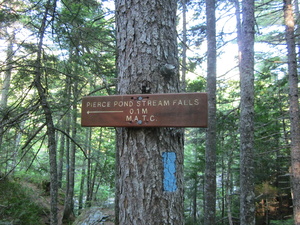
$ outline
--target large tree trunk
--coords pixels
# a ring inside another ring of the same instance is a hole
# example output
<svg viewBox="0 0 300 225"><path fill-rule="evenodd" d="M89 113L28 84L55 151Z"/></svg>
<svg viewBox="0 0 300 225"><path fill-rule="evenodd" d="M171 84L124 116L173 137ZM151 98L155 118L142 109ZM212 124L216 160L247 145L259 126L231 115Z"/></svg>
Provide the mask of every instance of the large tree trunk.
<svg viewBox="0 0 300 225"><path fill-rule="evenodd" d="M118 149L117 158L117 189L118 207L117 224L174 224L172 225L183 224L183 129L171 128L117 128L117 145ZM179 92L178 56L176 38L176 1L155 0L133 1L116 0L116 15L118 58L117 63L119 80L118 89L119 94L145 94ZM164 187L164 165L163 160L169 160L175 167L175 183L170 188Z"/></svg>
<svg viewBox="0 0 300 225"><path fill-rule="evenodd" d="M208 104L208 125L206 141L205 164L205 193L204 224L209 225L215 224L216 202L216 139L216 30L215 7L215 0L206 0L206 6L207 28L207 46L208 50L207 55L208 55L207 68L207 82Z"/></svg>
<svg viewBox="0 0 300 225"><path fill-rule="evenodd" d="M242 0L242 17L243 19L241 27L241 36L239 42L241 44L240 49L240 84L241 88L240 121L240 225L255 225L255 206L254 199L255 201L254 186L254 169L253 164L254 160L253 155L254 157L254 36L255 32L254 27L255 20L254 13L254 0Z"/></svg>
<svg viewBox="0 0 300 225"><path fill-rule="evenodd" d="M288 54L288 60L289 94L289 98L290 104L289 109L291 128L290 132L291 138L291 172L293 199L294 221L295 224L300 224L300 125L299 110L298 83L297 64L297 60L295 48L294 22L294 18L291 0L284 0L284 15L286 27L286 38Z"/></svg>

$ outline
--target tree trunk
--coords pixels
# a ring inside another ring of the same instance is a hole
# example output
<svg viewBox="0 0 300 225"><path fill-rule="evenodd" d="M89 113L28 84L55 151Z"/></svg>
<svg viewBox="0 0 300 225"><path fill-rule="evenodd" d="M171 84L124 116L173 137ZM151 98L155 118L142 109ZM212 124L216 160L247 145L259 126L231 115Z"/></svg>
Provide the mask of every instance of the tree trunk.
<svg viewBox="0 0 300 225"><path fill-rule="evenodd" d="M0 111L4 113L3 114L4 116L7 106L7 105L9 94L10 85L11 81L11 77L13 65L13 45L15 41L15 35L14 30L11 35L7 32L8 37L9 35L9 40L7 48L6 56L6 66L3 78L3 84L1 87L1 92ZM5 149L2 144L3 140L4 128L3 130L2 121L4 124L4 118L0 120L0 145L4 149L0 149L3 151ZM5 173L8 169L8 164L6 161L6 168ZM9 149L6 149L8 155L8 153ZM18 149L14 149L15 153Z"/></svg>
<svg viewBox="0 0 300 225"><path fill-rule="evenodd" d="M241 27L241 38L237 41L241 44L240 49L240 81L241 93L240 116L240 225L255 225L255 209L254 178L254 168L253 164L254 160L253 155L254 157L254 32L255 34L254 27L255 20L254 13L254 0L242 0L242 7L243 19Z"/></svg>
<svg viewBox="0 0 300 225"><path fill-rule="evenodd" d="M231 167L231 159L228 164L226 178L225 185L225 189L226 195L225 193L226 203L227 211L228 223L229 225L233 225L233 217L231 208L232 206L231 196L233 191L232 184Z"/></svg>
<svg viewBox="0 0 300 225"><path fill-rule="evenodd" d="M187 54L186 56L187 50L187 24L186 20L187 8L187 0L181 0L182 8L182 16L183 20L182 25L183 30L182 31L182 66L181 73L182 71L181 82L181 88L184 93L186 90L186 80L187 62Z"/></svg>
<svg viewBox="0 0 300 225"><path fill-rule="evenodd" d="M80 214L82 209L83 209L83 205L84 189L85 184L86 170L86 159L84 159L82 163L83 164L82 167L81 176L80 187L80 191L78 201L78 211L79 213L77 214Z"/></svg>
<svg viewBox="0 0 300 225"><path fill-rule="evenodd" d="M13 49L13 45L15 41L15 35L14 30L12 34L9 38L9 43L8 43L6 55L7 55L6 62L6 66L4 75L3 80L3 84L1 90L1 94L0 109L4 110L7 106L7 103L8 99L10 86L11 76L13 65L13 53L14 55Z"/></svg>
<svg viewBox="0 0 300 225"><path fill-rule="evenodd" d="M90 142L89 140L87 148L88 150L87 156L88 154L87 163L87 186L86 191L87 189L86 200L86 207L90 207L92 205L93 195L93 188L94 190L93 183L93 167L92 158L93 154L95 154L96 153L92 152L91 141ZM92 132L92 128L89 129L89 133L88 135L90 139L91 139L93 131Z"/></svg>
<svg viewBox="0 0 300 225"><path fill-rule="evenodd" d="M65 203L67 200L68 195L69 196L70 178L70 142L71 142L69 138L66 139L65 156L65 161L66 167L65 165L66 171L65 169L66 178ZM71 81L70 77L66 77L66 81L65 86L67 95L66 98L67 100L67 105L69 105L71 104L70 97L67 97L67 96L71 96ZM66 119L66 123L65 125L66 129L66 133L68 134L72 133L70 132L71 128L71 116L69 111Z"/></svg>
<svg viewBox="0 0 300 225"><path fill-rule="evenodd" d="M74 142L71 142L70 150L68 153L70 154L68 158L69 158L69 167L68 171L69 175L68 178L69 182L67 183L68 185L68 191L65 199L65 203L63 216L63 220L66 221L72 220L74 216L73 210L74 208L74 202L73 197L74 199L75 171L75 156L76 146ZM76 108L74 109L73 107L72 112L72 138L76 140L76 119L77 115Z"/></svg>
<svg viewBox="0 0 300 225"><path fill-rule="evenodd" d="M208 127L206 137L205 166L205 191L204 224L209 225L215 225L216 203L216 140L216 30L215 7L215 0L206 0L207 36L207 46L208 50L207 55L207 83L208 105Z"/></svg>
<svg viewBox="0 0 300 225"><path fill-rule="evenodd" d="M65 146L65 134L61 133L60 140L59 152L58 167L58 187L61 188L62 186L63 169L64 160ZM62 122L61 126L62 130L65 130L65 119L63 119Z"/></svg>
<svg viewBox="0 0 300 225"><path fill-rule="evenodd" d="M299 110L298 83L297 64L297 60L295 48L294 22L294 18L291 0L284 0L284 14L286 29L286 38L288 54L288 60L289 94L289 106L290 122L291 126L290 130L291 142L291 171L292 189L293 197L294 223L298 225L300 222L300 125Z"/></svg>
<svg viewBox="0 0 300 225"><path fill-rule="evenodd" d="M300 27L298 26L297 25L294 29L295 38L296 50L297 48L296 52L296 56L298 60L297 59L297 64L299 64L300 56L300 37L299 39L300 33ZM299 1L298 0L294 0L294 11L296 20L297 22L300 18L299 3Z"/></svg>
<svg viewBox="0 0 300 225"><path fill-rule="evenodd" d="M57 225L58 223L57 213L58 195L57 173L56 150L55 129L52 117L52 113L48 102L46 93L41 81L43 73L42 68L42 60L43 42L46 29L46 25L48 14L51 8L56 4L54 0L51 5L51 0L48 0L46 6L46 7L41 24L39 35L38 49L37 54L35 74L35 78L34 83L37 89L40 100L40 103L44 112L45 117L46 121L48 141L49 156L50 172L50 188L51 204L51 208L50 225Z"/></svg>
<svg viewBox="0 0 300 225"><path fill-rule="evenodd" d="M198 211L197 204L198 191L198 187L199 179L200 179L196 171L195 176L193 182L193 188L192 205L192 216L194 224L197 224L197 209ZM196 164L200 162L198 160L197 147L195 147L194 154L195 154L194 159L194 163Z"/></svg>
<svg viewBox="0 0 300 225"><path fill-rule="evenodd" d="M87 157L88 155L87 162L87 173L86 190L86 204L85 202L86 207L90 207L92 205L93 191L92 173L92 155L94 154L92 151L91 142L90 140L92 136L92 132L93 132L92 128L89 128L89 130L87 134L86 135L87 139L88 137L89 139L87 147Z"/></svg>
<svg viewBox="0 0 300 225"><path fill-rule="evenodd" d="M118 163L117 174L118 219L117 224L171 224L175 225L183 223L183 129L171 128L117 128ZM157 0L131 1L116 0L116 13L118 57L117 62L119 82L118 87L119 94L139 94L164 93L179 92L179 69L177 45L176 22L176 11L177 5L175 0L171 1ZM165 183L168 177L164 176L164 163L167 170L167 161L175 169L172 179L173 183L169 187Z"/></svg>
<svg viewBox="0 0 300 225"><path fill-rule="evenodd" d="M63 216L63 220L66 221L72 220L74 217L74 198L75 176L75 161L76 146L74 142L71 142L70 146L69 159L69 168L68 172L69 172L68 192L66 196ZM78 90L78 80L76 75L75 75L72 93L73 97L72 105L71 118L71 129L72 137L75 141L76 140L77 132L77 112ZM78 66L75 62L74 71L75 73L79 70ZM77 51L76 52L76 58L80 56L79 55ZM72 62L72 59L76 62L73 58L74 57L70 57Z"/></svg>

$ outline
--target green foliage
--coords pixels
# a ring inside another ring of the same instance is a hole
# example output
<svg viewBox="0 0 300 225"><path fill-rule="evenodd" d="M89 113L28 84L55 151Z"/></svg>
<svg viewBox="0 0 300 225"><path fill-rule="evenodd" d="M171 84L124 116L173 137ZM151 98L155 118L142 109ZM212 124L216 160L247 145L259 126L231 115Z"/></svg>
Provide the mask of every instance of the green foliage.
<svg viewBox="0 0 300 225"><path fill-rule="evenodd" d="M293 219L289 219L287 220L279 220L281 221L272 220L270 221L270 225L294 225L294 220Z"/></svg>
<svg viewBox="0 0 300 225"><path fill-rule="evenodd" d="M257 184L256 191L257 192L263 196L261 197L273 197L277 195L278 193L278 188L275 187L271 185L267 182L263 182L262 184L258 185Z"/></svg>
<svg viewBox="0 0 300 225"><path fill-rule="evenodd" d="M287 86L287 81L285 77L279 77L280 64L274 62L280 61L279 57L274 57L264 61L260 66L260 73L256 74L255 99L256 99L255 106L255 122L257 128L255 134L255 147L258 156L255 162L256 174L256 181L258 185L264 182L264 181L277 182L278 175L288 173L289 163L290 162L285 160L289 153L285 146L286 144L286 134L283 132L285 128L286 124L285 118L287 117L287 113L288 97L286 92ZM264 170L264 173L259 172Z"/></svg>
<svg viewBox="0 0 300 225"><path fill-rule="evenodd" d="M206 80L202 77L197 77L197 79L193 80L188 80L187 83L187 92L205 92L206 82Z"/></svg>
<svg viewBox="0 0 300 225"><path fill-rule="evenodd" d="M197 214L202 214L203 204L203 191L202 193L204 182L204 168L205 164L204 160L205 146L205 134L202 129L192 128L187 128L185 131L185 139L184 158L185 156L184 165L184 170L185 178L184 176L185 184L185 210L186 224L195 224L193 216L194 210L197 210ZM197 217L196 220L200 220Z"/></svg>
<svg viewBox="0 0 300 225"><path fill-rule="evenodd" d="M49 181L49 176L48 171L43 171L39 172L34 169L38 166L34 166L33 168L27 171L23 170L17 171L13 174L15 180L19 180L29 182L33 184L39 185L42 184L43 181Z"/></svg>
<svg viewBox="0 0 300 225"><path fill-rule="evenodd" d="M43 208L43 206L38 204L32 200L31 196L35 196L37 194L33 191L20 185L20 183L12 181L7 179L0 181L0 222L10 222L13 224L26 225L30 224L35 225L40 225L45 223L45 221L42 221L42 216L45 216L45 213L47 213L47 209Z"/></svg>

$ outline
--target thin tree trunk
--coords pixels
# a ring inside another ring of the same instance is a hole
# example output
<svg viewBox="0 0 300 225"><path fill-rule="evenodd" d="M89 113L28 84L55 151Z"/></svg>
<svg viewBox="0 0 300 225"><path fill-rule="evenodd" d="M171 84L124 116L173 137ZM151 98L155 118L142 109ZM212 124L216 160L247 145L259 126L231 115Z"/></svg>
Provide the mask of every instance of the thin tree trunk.
<svg viewBox="0 0 300 225"><path fill-rule="evenodd" d="M228 183L226 189L226 201L227 211L228 223L229 225L233 225L234 224L233 221L233 217L231 207L232 203L231 198L232 189L231 186L232 186L229 180L230 178L230 174L228 174L227 176L227 180L229 181L225 181Z"/></svg>
<svg viewBox="0 0 300 225"><path fill-rule="evenodd" d="M97 177L100 182L101 178L101 177L98 176L99 172L97 171L101 170L101 167L98 160L97 160L96 164L94 168L92 181L91 185L91 189L90 194L91 192L91 201L95 200L97 191L97 187L96 186L96 191L94 191L95 189L96 181ZM102 141L101 142L102 138L102 135L103 131L101 128L100 132L99 139L98 137L99 143L98 148L100 152ZM98 157L100 158L99 155Z"/></svg>
<svg viewBox="0 0 300 225"><path fill-rule="evenodd" d="M65 203L67 200L68 195L69 196L70 178L70 139L68 138L66 139L65 156L65 165L66 171L65 169L66 178L66 182L65 199ZM71 84L70 77L66 77L66 81L65 86L66 92L67 105L71 105L70 98L67 96L71 96ZM69 111L68 114L66 118L66 125L65 123L66 133L69 134L70 134L71 126L71 116Z"/></svg>
<svg viewBox="0 0 300 225"><path fill-rule="evenodd" d="M78 209L80 215L82 208L83 210L83 205L84 189L85 184L86 168L86 159L84 159L83 162L81 175L80 188L80 192L78 202Z"/></svg>
<svg viewBox="0 0 300 225"><path fill-rule="evenodd" d="M241 44L240 51L240 80L241 94L240 117L240 225L255 225L255 209L254 178L254 135L254 32L255 34L254 27L255 20L254 13L254 0L243 0L242 5L243 21L241 27L241 38L237 41Z"/></svg>
<svg viewBox="0 0 300 225"><path fill-rule="evenodd" d="M6 67L4 75L2 88L1 90L1 94L0 109L4 110L7 106L7 103L9 95L9 93L11 78L13 63L13 45L15 41L15 33L13 32L11 36L9 38L9 43L8 43L6 55L7 55L6 62Z"/></svg>
<svg viewBox="0 0 300 225"><path fill-rule="evenodd" d="M296 54L298 61L297 59L297 64L299 64L300 56L300 37L299 39L300 33L300 27L298 26L296 26L295 30L294 34L295 32L295 38L296 50L297 48L296 53ZM299 24L300 16L299 6L299 2L298 0L294 0L294 8L295 18L296 24ZM297 52L298 50L298 54Z"/></svg>
<svg viewBox="0 0 300 225"><path fill-rule="evenodd" d="M294 223L298 225L300 224L300 125L299 108L298 85L297 62L296 52L295 50L294 19L292 4L291 0L284 0L284 16L286 28L286 38L288 54L288 64L289 92L289 109L291 129L290 131L291 141L291 174L293 199L293 203Z"/></svg>
<svg viewBox="0 0 300 225"><path fill-rule="evenodd" d="M118 141L116 144L115 161L115 198L114 202L115 206L114 208L115 212L115 225L119 225L119 212L120 214L119 205L119 196L120 196L119 192L120 188L120 184L119 180L120 178L119 171L119 167L120 159L118 149L119 149L118 145ZM115 134L116 138L117 136L117 131Z"/></svg>
<svg viewBox="0 0 300 225"><path fill-rule="evenodd" d="M100 179L99 178L98 176L97 178L98 171L100 167L99 163L97 162L94 168L92 181L91 186L91 192L90 190L91 194L91 200L92 202L95 198L95 196L94 189L95 191L96 178Z"/></svg>
<svg viewBox="0 0 300 225"><path fill-rule="evenodd" d="M193 199L192 197L193 203L193 208L192 206L193 212L192 210L193 214L192 215L194 224L197 224L197 205L198 189L199 177L197 176L197 172L195 173L193 188ZM195 148L194 153L195 154L194 159L194 164L199 163L198 160L197 148Z"/></svg>
<svg viewBox="0 0 300 225"><path fill-rule="evenodd" d="M75 161L76 146L74 142L71 142L70 148L70 152L69 160L70 158L69 171L68 169L69 175L68 190L68 194L66 197L63 218L64 221L68 221L74 219L74 198L75 176ZM73 93L73 98L71 116L71 127L72 137L75 141L76 140L77 132L77 110L78 88L78 81L75 75L74 82ZM77 65L75 65L75 67L74 71L78 71Z"/></svg>
<svg viewBox="0 0 300 225"><path fill-rule="evenodd" d="M226 182L225 177L226 173L224 161L224 155L221 156L222 160L222 164L221 168L222 170L221 174L222 172L221 179L221 194L222 198L221 203L221 212L222 218L225 218L225 209L226 193L225 194L226 187L225 189L226 185ZM222 224L224 224L224 222L226 221L222 220Z"/></svg>
<svg viewBox="0 0 300 225"><path fill-rule="evenodd" d="M92 154L91 150L92 151L90 143L90 141L87 150L88 148L88 154L87 152L88 157L87 162L87 188L86 203L86 207L91 207L92 195L92 162L91 158ZM89 128L89 139L91 139L92 128Z"/></svg>
<svg viewBox="0 0 300 225"><path fill-rule="evenodd" d="M232 196L232 179L231 166L233 163L233 151L232 151L229 153L228 154L227 166L226 171L227 169L226 173L225 190L225 196L227 211L228 223L229 225L233 225L233 219L231 207L232 207L231 194Z"/></svg>
<svg viewBox="0 0 300 225"><path fill-rule="evenodd" d="M207 29L207 46L208 50L207 67L207 82L208 104L208 127L206 137L205 166L205 193L204 224L209 225L215 225L216 203L216 138L216 30L215 7L215 0L206 0Z"/></svg>
<svg viewBox="0 0 300 225"><path fill-rule="evenodd" d="M180 225L184 224L183 214L183 129L171 128L117 128L118 166L117 172L118 220L116 224L124 225L129 224L167 224ZM118 51L118 74L119 78L118 91L120 95L131 94L142 94L149 95L153 93L167 93L174 92L178 93L180 89L176 26L176 17L177 1L153 0L136 1L128 0L116 0L117 43ZM170 161L177 171L173 174L171 187L164 185L164 165L164 160Z"/></svg>
<svg viewBox="0 0 300 225"><path fill-rule="evenodd" d="M1 88L1 96L0 107L0 111L2 111L4 116L7 105L11 80L12 69L13 65L13 45L15 41L15 35L14 31L13 31L12 35L8 34L9 38L6 55L6 70L4 73L3 80L3 84ZM4 118L1 118L0 123L0 145L3 149L0 150L4 150L2 143L3 142L3 138L4 130L2 126L1 125L2 122L4 122ZM7 157L9 154L9 149L6 149L7 153ZM8 169L8 163L6 163L6 172ZM15 148L14 151L18 151Z"/></svg>
<svg viewBox="0 0 300 225"><path fill-rule="evenodd" d="M65 148L65 134L61 134L60 141L59 151L58 168L58 187L61 188L62 186L63 169L64 158ZM65 119L63 119L62 126L62 130L66 129L64 128L65 124L64 126Z"/></svg>
<svg viewBox="0 0 300 225"><path fill-rule="evenodd" d="M187 54L186 56L187 50L187 24L186 19L187 9L186 0L181 0L182 6L182 16L183 20L182 25L183 30L182 33L182 70L181 87L182 91L185 92L186 90L186 80L187 62Z"/></svg>
<svg viewBox="0 0 300 225"><path fill-rule="evenodd" d="M46 6L45 10L41 24L39 35L38 49L37 54L35 74L35 78L34 83L37 89L39 96L41 105L45 116L47 129L48 143L49 154L50 172L50 185L51 207L51 214L50 221L51 225L58 225L57 211L58 199L57 200L58 194L57 173L56 150L55 129L52 117L52 113L48 102L46 92L45 94L45 89L42 85L42 81L41 80L43 75L42 66L42 60L43 42L46 29L46 25L48 14L51 8L55 9L55 0L51 4L51 0L48 0Z"/></svg>

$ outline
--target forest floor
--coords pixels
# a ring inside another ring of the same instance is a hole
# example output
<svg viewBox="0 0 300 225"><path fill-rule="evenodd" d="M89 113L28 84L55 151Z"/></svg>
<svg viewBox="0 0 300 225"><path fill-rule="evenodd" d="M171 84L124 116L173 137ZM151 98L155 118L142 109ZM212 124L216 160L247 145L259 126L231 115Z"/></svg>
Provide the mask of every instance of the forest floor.
<svg viewBox="0 0 300 225"><path fill-rule="evenodd" d="M30 198L32 202L34 202L38 205L39 205L46 210L45 214L42 218L46 225L47 223L48 225L50 218L49 214L50 210L51 202L50 193L47 193L47 191L43 190L43 188L36 184L29 182L25 181L21 181L20 183L23 187L31 189L33 194L30 194L29 198ZM61 221L62 221L63 211L63 206L61 203L65 200L60 196L59 195L58 204L58 220Z"/></svg>
<svg viewBox="0 0 300 225"><path fill-rule="evenodd" d="M26 187L31 189L35 193L37 193L33 196L31 196L32 200L40 205L48 211L50 212L50 206L51 202L50 193L45 193L45 190L37 185L29 182L22 182L21 184ZM101 212L106 216L106 221L101 222L104 225L114 225L114 209L108 208L101 208ZM60 221L58 225L63 225L62 221L64 206L63 207L64 199L63 194L59 193L58 200L58 221ZM46 225L48 220L49 222L49 214L45 214L45 218L44 219Z"/></svg>
<svg viewBox="0 0 300 225"><path fill-rule="evenodd" d="M32 199L33 203L34 202L46 209L47 209L48 212L50 212L50 207L51 201L50 194L45 192L45 190L37 185L29 182L21 181L21 185L32 190L33 190L34 195L29 197ZM114 225L114 209L108 208L101 208L101 212L106 216L106 221L103 221L102 225ZM64 205L63 207L64 197L62 196L64 195L59 193L58 202L58 219L60 222L58 225L63 225L61 222L62 221ZM49 213L46 213L43 219L46 225L47 223L48 225L50 217L49 219Z"/></svg>
<svg viewBox="0 0 300 225"><path fill-rule="evenodd" d="M49 184L41 182L39 184L24 180L18 179L17 180L11 179L0 180L0 224L22 224L20 225L34 224L45 225L50 224L50 212L51 200L49 190ZM105 219L99 224L104 225L114 225L114 208L110 207L111 208L100 208L101 213L103 214ZM58 196L58 220L62 221L63 212L64 206L64 194L60 189ZM61 221L58 225L63 225Z"/></svg>

